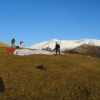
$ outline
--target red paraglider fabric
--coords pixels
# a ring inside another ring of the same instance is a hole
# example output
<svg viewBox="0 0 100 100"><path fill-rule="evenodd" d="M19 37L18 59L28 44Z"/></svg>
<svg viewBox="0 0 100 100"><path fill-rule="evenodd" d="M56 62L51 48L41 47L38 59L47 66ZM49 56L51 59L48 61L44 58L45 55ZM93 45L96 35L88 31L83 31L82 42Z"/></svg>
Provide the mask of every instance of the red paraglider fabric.
<svg viewBox="0 0 100 100"><path fill-rule="evenodd" d="M16 49L11 48L7 48L7 50L13 53L15 50Z"/></svg>

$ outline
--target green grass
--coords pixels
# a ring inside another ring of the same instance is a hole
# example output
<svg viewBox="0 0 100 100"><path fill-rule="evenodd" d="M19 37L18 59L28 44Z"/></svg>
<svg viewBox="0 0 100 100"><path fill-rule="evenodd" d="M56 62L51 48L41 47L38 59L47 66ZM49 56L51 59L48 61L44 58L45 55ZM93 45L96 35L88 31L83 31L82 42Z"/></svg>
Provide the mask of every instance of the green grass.
<svg viewBox="0 0 100 100"><path fill-rule="evenodd" d="M72 55L67 55L69 54L55 56L53 55L40 55L20 56L16 56L6 50L6 48L0 48L0 77L2 77L5 87L5 91L2 93L0 93L0 100L100 100L100 59L96 57L86 56L74 54ZM43 71L43 70L36 69L36 65L37 67L39 65L43 65L48 70Z"/></svg>

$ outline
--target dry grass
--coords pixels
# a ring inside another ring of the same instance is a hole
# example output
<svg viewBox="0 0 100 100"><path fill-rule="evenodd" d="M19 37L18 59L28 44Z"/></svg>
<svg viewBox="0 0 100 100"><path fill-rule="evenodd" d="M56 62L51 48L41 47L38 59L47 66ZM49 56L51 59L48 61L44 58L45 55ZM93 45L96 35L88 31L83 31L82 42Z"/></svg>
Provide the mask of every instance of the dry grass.
<svg viewBox="0 0 100 100"><path fill-rule="evenodd" d="M0 100L100 100L100 59L96 57L86 56L79 55L75 54L71 55L60 55L56 56L52 55L41 55L21 56L16 56L6 50L6 48L0 48L0 77L2 77L5 87L5 91L2 93L0 93ZM37 69L35 67L39 65L43 65L47 70L45 71Z"/></svg>
<svg viewBox="0 0 100 100"><path fill-rule="evenodd" d="M95 57L97 57L95 56L100 57L100 47L99 46L95 46L87 44L83 44L82 46L78 47L74 48L76 49L70 50L72 51L79 54L91 56Z"/></svg>
<svg viewBox="0 0 100 100"><path fill-rule="evenodd" d="M5 44L5 43L0 41L0 47L11 47L7 44Z"/></svg>

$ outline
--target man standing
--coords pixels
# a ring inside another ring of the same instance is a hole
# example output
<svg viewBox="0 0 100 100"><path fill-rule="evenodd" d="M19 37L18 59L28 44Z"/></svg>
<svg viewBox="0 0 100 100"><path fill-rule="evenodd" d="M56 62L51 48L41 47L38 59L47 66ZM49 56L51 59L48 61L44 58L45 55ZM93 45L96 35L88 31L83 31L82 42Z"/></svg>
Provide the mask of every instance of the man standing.
<svg viewBox="0 0 100 100"><path fill-rule="evenodd" d="M11 47L14 48L15 48L15 41L14 37L11 41Z"/></svg>
<svg viewBox="0 0 100 100"><path fill-rule="evenodd" d="M56 56L58 51L60 55L60 46L57 41L55 47L56 52Z"/></svg>

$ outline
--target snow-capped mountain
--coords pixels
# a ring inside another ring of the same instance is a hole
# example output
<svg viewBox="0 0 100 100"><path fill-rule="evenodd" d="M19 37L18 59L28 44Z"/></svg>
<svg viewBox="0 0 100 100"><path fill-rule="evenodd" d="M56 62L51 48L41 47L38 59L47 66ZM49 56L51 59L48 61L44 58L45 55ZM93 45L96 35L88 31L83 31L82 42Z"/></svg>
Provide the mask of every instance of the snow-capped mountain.
<svg viewBox="0 0 100 100"><path fill-rule="evenodd" d="M31 49L49 49L54 50L56 42L58 42L60 44L60 48L61 52L64 52L66 50L70 50L75 48L83 44L88 44L96 46L100 46L100 40L92 39L88 39L84 38L86 39L74 40L62 40L54 39L47 41L35 44L29 47Z"/></svg>

